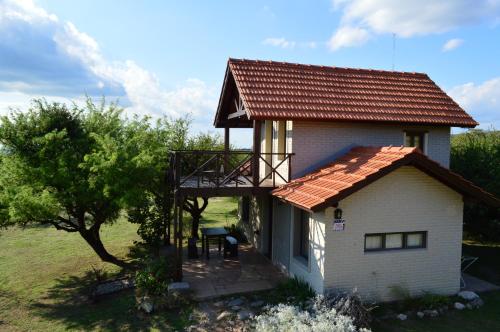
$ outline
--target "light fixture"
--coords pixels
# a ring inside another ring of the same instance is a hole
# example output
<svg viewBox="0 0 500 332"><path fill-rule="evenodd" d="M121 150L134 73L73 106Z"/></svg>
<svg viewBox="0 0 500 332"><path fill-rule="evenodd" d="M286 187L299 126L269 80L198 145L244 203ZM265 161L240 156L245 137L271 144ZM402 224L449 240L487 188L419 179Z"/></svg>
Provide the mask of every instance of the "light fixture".
<svg viewBox="0 0 500 332"><path fill-rule="evenodd" d="M342 210L340 208L336 208L334 211L334 215L335 219L342 219Z"/></svg>

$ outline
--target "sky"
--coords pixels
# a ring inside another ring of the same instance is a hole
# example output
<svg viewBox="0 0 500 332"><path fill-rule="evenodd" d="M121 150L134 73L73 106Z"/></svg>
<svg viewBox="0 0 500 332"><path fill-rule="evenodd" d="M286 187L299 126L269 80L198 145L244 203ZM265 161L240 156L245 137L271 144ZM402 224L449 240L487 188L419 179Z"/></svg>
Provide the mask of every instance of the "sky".
<svg viewBox="0 0 500 332"><path fill-rule="evenodd" d="M245 1L231 0L205 1L57 0L0 0L0 114L6 114L12 109L26 110L33 98L44 97L48 100L80 103L86 95L96 98L105 96L108 101L118 100L128 114L148 115L154 118L166 115L171 117L190 116L193 122L193 132L216 131L212 125L228 58L259 59L347 67L425 72L485 128L500 128L500 0L305 0ZM232 133L230 142L240 147L251 146L251 131L238 129Z"/></svg>

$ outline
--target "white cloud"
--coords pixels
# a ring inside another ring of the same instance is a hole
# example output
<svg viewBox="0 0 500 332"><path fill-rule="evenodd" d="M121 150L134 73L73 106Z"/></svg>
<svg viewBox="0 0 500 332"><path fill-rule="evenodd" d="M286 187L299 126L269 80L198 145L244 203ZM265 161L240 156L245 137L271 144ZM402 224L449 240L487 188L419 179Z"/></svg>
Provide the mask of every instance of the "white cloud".
<svg viewBox="0 0 500 332"><path fill-rule="evenodd" d="M442 49L443 52L447 52L455 49L459 47L463 44L464 40L462 39L456 38L448 40L443 46Z"/></svg>
<svg viewBox="0 0 500 332"><path fill-rule="evenodd" d="M317 47L317 42L313 41L300 42L292 41L286 39L282 37L280 38L267 38L263 40L262 44L286 49L290 49L294 48L298 46L302 48L308 48L313 49Z"/></svg>
<svg viewBox="0 0 500 332"><path fill-rule="evenodd" d="M296 44L296 42L294 41L290 41L282 37L283 38L266 38L263 42L264 45L270 45L275 47L286 48L294 48Z"/></svg>
<svg viewBox="0 0 500 332"><path fill-rule="evenodd" d="M456 101L480 123L481 127L485 128L493 126L497 129L500 129L500 77L496 77L479 84L472 83L472 82L457 86L454 87L448 91L449 95Z"/></svg>
<svg viewBox="0 0 500 332"><path fill-rule="evenodd" d="M334 36L346 27L365 29L372 35L381 34L395 34L401 37L408 37L441 33L455 29L462 26L498 21L500 17L500 0L442 0L438 1L432 0L333 0L334 9L342 11L341 24Z"/></svg>
<svg viewBox="0 0 500 332"><path fill-rule="evenodd" d="M6 0L0 3L0 35L14 37L0 38L0 53L5 60L0 67L0 93L4 98L0 104L0 111L5 112L11 102L11 106L26 107L32 98L44 96L51 100L64 101L77 99L86 93L92 96L106 95L111 98L118 98L125 103L126 111L155 116L167 115L174 116L182 116L188 113L206 118L216 107L216 92L202 81L195 79L189 79L170 92L162 88L158 79L154 74L130 60L124 61L110 61L105 59L96 40L87 34L78 30L76 26L70 22L62 22L55 15L48 13L30 0L15 1Z"/></svg>
<svg viewBox="0 0 500 332"><path fill-rule="evenodd" d="M338 29L334 35L330 39L327 44L330 50L335 51L343 47L347 47L360 46L369 40L370 36L369 32L363 28L346 26Z"/></svg>

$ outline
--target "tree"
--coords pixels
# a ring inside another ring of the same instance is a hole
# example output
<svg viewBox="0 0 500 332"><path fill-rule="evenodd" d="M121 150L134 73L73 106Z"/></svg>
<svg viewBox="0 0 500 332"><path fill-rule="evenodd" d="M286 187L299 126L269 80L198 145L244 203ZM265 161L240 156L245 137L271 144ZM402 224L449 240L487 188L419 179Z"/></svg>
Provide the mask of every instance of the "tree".
<svg viewBox="0 0 500 332"><path fill-rule="evenodd" d="M191 231L191 237L198 239L198 232L199 224L201 217L201 215L207 206L208 204L208 198L202 196L202 205L200 206L199 202L198 197L186 197L183 203L183 207L185 211L189 212L192 218Z"/></svg>
<svg viewBox="0 0 500 332"><path fill-rule="evenodd" d="M128 203L128 216L130 222L139 224L138 233L145 242L157 250L161 244L166 245L170 244L170 227L174 200L172 183L168 181L168 173L170 166L169 152L176 150L218 150L224 148L221 136L208 133L201 133L192 137L188 136L190 125L190 120L185 118L177 119L162 118L156 122L155 126L141 125L135 131L136 143L142 148L137 160L139 168L149 170L142 174L138 180L142 193L133 197ZM196 197L184 197L183 204L184 209L191 214L193 221L191 234L197 234L199 222L202 213L208 203L208 199L200 208ZM188 174L195 170L196 166L206 161L207 156L184 154L181 166L184 174Z"/></svg>
<svg viewBox="0 0 500 332"><path fill-rule="evenodd" d="M169 151L184 148L187 140L190 121L186 118L177 119L161 118L152 126L150 119L145 118L141 120L136 119L133 129L134 143L140 152L134 160L138 169L146 170L137 178L136 185L142 193L138 195L130 196L127 201L128 220L139 225L138 233L146 243L157 249L162 243L167 246L170 242L170 224L173 205L173 198L171 184L168 178L168 173L170 166Z"/></svg>
<svg viewBox="0 0 500 332"><path fill-rule="evenodd" d="M186 150L222 150L224 147L223 142L219 134L201 133L196 136L188 140L186 146ZM191 230L191 237L198 238L198 232L201 215L207 206L208 204L208 198L204 197L200 197L204 203L200 206L197 196L192 196L190 197L185 197L183 201L183 208L190 214L192 219ZM211 156L201 156L202 160L196 160L196 158L200 158L200 156L193 154L194 155L185 154L182 165L184 174L188 174L195 170L196 166L206 161Z"/></svg>
<svg viewBox="0 0 500 332"><path fill-rule="evenodd" d="M452 136L451 145L450 169L458 173L475 184L495 195L500 197L500 131L490 130L486 131L480 130L471 130L466 133ZM483 204L471 202L466 202L464 213L465 229L489 240L496 240L500 239L500 213L499 209L485 206Z"/></svg>
<svg viewBox="0 0 500 332"><path fill-rule="evenodd" d="M49 224L62 231L79 233L82 237L103 261L122 266L126 264L107 251L100 238L100 229L103 224L114 222L119 216L126 195L134 195L134 182L144 170L138 168L131 162L137 153L137 146L130 143L130 132L121 116L122 111L114 102L107 107L103 100L100 105L95 105L89 98L83 108L75 105L70 108L63 104L47 102L43 100L35 100L29 110L24 113L17 111L1 118L0 133L2 160L0 167L0 224L21 224L34 223Z"/></svg>

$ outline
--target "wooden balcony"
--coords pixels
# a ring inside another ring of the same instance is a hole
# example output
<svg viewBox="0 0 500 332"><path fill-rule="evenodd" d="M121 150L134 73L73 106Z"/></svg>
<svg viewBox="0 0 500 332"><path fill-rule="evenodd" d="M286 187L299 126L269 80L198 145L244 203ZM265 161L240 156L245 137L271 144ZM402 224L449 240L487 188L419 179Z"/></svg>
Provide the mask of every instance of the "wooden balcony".
<svg viewBox="0 0 500 332"><path fill-rule="evenodd" d="M174 184L174 192L180 196L196 196L200 197L221 196L232 196L255 195L266 193L281 184L287 183L290 179L291 171L291 153L256 153L250 150L204 151L182 150L184 151L172 151L170 156L171 178Z"/></svg>

